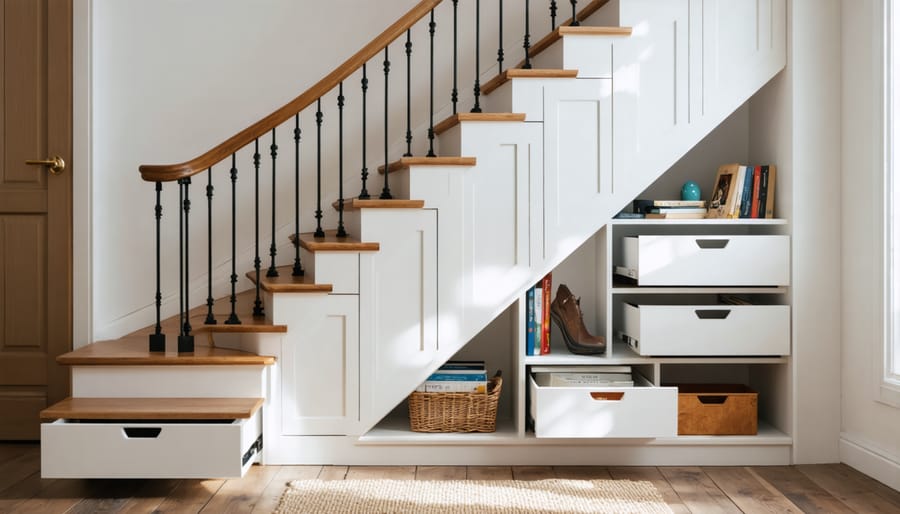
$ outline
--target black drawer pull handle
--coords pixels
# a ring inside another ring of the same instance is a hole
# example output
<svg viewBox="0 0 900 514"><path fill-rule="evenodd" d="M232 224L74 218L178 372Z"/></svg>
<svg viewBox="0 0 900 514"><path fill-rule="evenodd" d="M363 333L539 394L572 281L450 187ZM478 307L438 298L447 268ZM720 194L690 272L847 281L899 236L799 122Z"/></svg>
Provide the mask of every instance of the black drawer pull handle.
<svg viewBox="0 0 900 514"><path fill-rule="evenodd" d="M131 439L136 438L143 438L150 439L157 438L161 432L161 427L124 427L123 430L127 438Z"/></svg>
<svg viewBox="0 0 900 514"><path fill-rule="evenodd" d="M695 312L696 316L700 319L726 319L729 315L731 311L730 309L696 309Z"/></svg>
<svg viewBox="0 0 900 514"><path fill-rule="evenodd" d="M724 404L727 399L727 395L701 395L697 397L701 404Z"/></svg>
<svg viewBox="0 0 900 514"><path fill-rule="evenodd" d="M702 249L724 249L727 245L729 243L729 239L698 239L694 242Z"/></svg>

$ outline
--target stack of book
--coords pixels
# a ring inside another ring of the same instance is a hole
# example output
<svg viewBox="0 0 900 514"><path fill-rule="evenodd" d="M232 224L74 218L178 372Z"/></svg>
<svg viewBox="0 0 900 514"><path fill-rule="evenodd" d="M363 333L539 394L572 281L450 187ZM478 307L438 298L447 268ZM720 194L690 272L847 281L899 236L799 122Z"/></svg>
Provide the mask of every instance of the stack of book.
<svg viewBox="0 0 900 514"><path fill-rule="evenodd" d="M751 165L727 164L720 167L717 173L710 204L709 217L714 218L774 218L774 196L776 169L775 165Z"/></svg>
<svg viewBox="0 0 900 514"><path fill-rule="evenodd" d="M700 200L695 201L691 200L657 200L637 199L633 201L632 212L620 212L614 218L621 219L633 219L637 218L660 219L699 219L706 218L708 213L707 202Z"/></svg>
<svg viewBox="0 0 900 514"><path fill-rule="evenodd" d="M488 380L484 361L447 361L424 382L416 388L416 392L453 392L486 393Z"/></svg>
<svg viewBox="0 0 900 514"><path fill-rule="evenodd" d="M526 292L526 356L550 354L550 309L552 289L552 273L548 273L544 278Z"/></svg>
<svg viewBox="0 0 900 514"><path fill-rule="evenodd" d="M537 376L541 376L541 383L551 387L633 387L634 383L631 366L603 366L601 371L596 367L565 366L563 367L532 367L531 371Z"/></svg>

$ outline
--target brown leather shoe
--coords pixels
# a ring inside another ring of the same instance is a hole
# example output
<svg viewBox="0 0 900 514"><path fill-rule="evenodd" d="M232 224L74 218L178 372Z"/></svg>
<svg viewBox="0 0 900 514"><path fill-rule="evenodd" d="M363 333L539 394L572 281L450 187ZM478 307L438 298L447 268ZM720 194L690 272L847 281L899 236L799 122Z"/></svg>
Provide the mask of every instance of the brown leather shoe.
<svg viewBox="0 0 900 514"><path fill-rule="evenodd" d="M554 322L560 327L563 338L570 352L581 355L600 354L605 353L605 339L601 336L595 336L589 333L584 325L582 312L580 308L580 299L574 296L565 284L559 284L556 296L551 304L550 314Z"/></svg>

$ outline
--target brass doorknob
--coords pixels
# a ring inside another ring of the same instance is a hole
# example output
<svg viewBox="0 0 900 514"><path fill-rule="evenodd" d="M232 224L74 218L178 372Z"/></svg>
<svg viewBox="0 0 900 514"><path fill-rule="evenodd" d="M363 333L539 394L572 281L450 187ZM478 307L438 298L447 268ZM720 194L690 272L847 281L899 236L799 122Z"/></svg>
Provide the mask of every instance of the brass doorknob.
<svg viewBox="0 0 900 514"><path fill-rule="evenodd" d="M50 173L56 175L60 174L65 170L66 164L62 158L58 156L57 156L44 160L26 160L24 163L28 165L45 166L49 167Z"/></svg>

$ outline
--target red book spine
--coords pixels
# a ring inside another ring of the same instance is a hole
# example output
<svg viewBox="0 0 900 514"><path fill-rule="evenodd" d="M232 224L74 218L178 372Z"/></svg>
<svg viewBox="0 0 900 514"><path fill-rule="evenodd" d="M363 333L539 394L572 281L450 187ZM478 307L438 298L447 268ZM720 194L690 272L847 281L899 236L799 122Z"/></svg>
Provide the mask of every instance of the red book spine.
<svg viewBox="0 0 900 514"><path fill-rule="evenodd" d="M550 354L550 313L552 278L552 273L548 273L542 280L543 298L543 312L542 310L543 319L541 324L542 330L540 338L540 355Z"/></svg>
<svg viewBox="0 0 900 514"><path fill-rule="evenodd" d="M756 166L753 175L753 184L751 206L751 211L750 218L760 218L759 207L760 177L761 173L761 166Z"/></svg>

